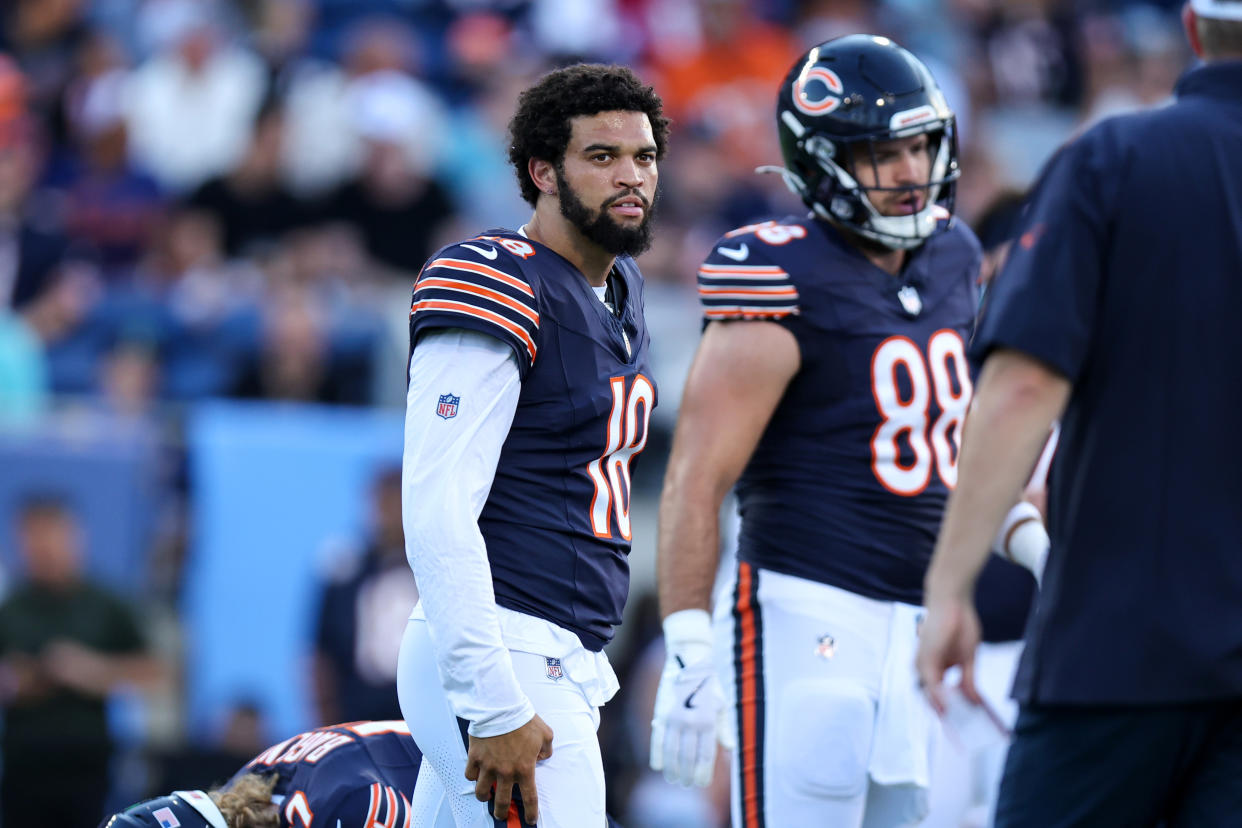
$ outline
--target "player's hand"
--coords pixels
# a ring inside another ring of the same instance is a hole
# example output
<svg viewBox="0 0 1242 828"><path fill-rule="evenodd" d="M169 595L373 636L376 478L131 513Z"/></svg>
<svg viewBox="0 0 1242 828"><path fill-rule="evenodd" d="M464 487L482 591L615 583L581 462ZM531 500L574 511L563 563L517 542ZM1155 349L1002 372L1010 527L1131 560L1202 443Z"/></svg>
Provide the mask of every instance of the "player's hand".
<svg viewBox="0 0 1242 828"><path fill-rule="evenodd" d="M662 771L667 781L704 787L710 784L715 764L717 733L725 733L725 699L711 659L710 619L704 610L686 610L671 614L664 622L667 656L656 697L652 723L650 765L653 770Z"/></svg>
<svg viewBox="0 0 1242 828"><path fill-rule="evenodd" d="M114 671L107 656L77 642L66 639L57 639L47 645L43 651L41 664L48 678L57 684L86 695L106 696L110 689Z"/></svg>
<svg viewBox="0 0 1242 828"><path fill-rule="evenodd" d="M920 683L929 702L939 715L944 715L947 705L943 680L945 672L952 666L961 665L961 692L970 701L976 704L983 703L974 683L973 665L976 649L981 639L980 623L972 600L955 595L941 596L929 591L926 596L927 612L920 630L916 666Z"/></svg>
<svg viewBox="0 0 1242 828"><path fill-rule="evenodd" d="M537 761L549 758L552 754L553 730L536 714L531 720L516 730L493 737L469 737L469 743L465 777L475 783L475 795L478 800L486 802L495 790L493 817L502 821L507 818L511 803L513 786L518 787L525 809L526 822L536 825L538 818L538 798L535 780L535 765Z"/></svg>

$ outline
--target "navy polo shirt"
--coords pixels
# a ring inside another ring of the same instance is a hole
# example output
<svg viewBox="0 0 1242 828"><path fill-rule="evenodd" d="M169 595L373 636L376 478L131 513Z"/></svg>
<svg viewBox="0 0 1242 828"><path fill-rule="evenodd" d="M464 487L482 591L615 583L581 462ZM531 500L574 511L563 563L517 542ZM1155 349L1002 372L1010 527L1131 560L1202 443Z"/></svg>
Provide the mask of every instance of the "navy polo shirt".
<svg viewBox="0 0 1242 828"><path fill-rule="evenodd" d="M1242 697L1242 61L1196 67L1181 79L1173 105L1100 123L1063 149L1050 163L1037 187L1009 261L990 293L973 346L977 359L998 347L1017 349L1046 363L1074 383L1049 484L1049 523L1052 548L1014 692L1020 702L1062 704L1149 704Z"/></svg>

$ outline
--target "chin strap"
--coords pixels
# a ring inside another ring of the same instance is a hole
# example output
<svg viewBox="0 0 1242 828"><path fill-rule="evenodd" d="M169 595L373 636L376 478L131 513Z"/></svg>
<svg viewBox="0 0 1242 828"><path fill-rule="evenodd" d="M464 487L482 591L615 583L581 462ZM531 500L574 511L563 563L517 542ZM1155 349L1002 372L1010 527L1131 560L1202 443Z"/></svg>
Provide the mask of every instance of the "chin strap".
<svg viewBox="0 0 1242 828"><path fill-rule="evenodd" d="M849 174L839 168L825 173L836 175L839 184L857 194L860 202L870 215L866 226L848 222L844 223L851 231L891 249L909 250L921 246L934 232L938 218L937 214L942 208L932 199L920 212L907 216L885 216L879 213L871 203L865 192ZM790 191L805 201L806 184L801 177L784 167L775 165L763 165L755 168L755 174L779 174ZM842 218L834 214L816 200L810 206L815 215L822 219L835 222L845 222ZM914 226L915 235L906 235L892 231L904 222Z"/></svg>

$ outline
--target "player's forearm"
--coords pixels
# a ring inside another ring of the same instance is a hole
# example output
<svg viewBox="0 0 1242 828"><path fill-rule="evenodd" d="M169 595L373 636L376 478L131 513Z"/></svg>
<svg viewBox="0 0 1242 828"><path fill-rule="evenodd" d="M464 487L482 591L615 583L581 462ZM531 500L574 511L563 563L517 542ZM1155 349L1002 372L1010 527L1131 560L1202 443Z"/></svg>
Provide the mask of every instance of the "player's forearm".
<svg viewBox="0 0 1242 828"><path fill-rule="evenodd" d="M719 509L725 493L720 488L706 486L702 478L688 471L681 472L671 463L660 502L657 563L659 604L662 617L686 609L708 609L719 562Z"/></svg>
<svg viewBox="0 0 1242 828"><path fill-rule="evenodd" d="M1034 360L1013 351L997 351L985 363L963 439L956 488L951 496L926 581L928 595L951 595L969 600L976 578L988 554L991 542L1007 512L1017 499L1030 470L1042 448L1051 423L1063 409L1071 388L1068 381Z"/></svg>
<svg viewBox="0 0 1242 828"><path fill-rule="evenodd" d="M685 609L708 609L719 560L719 510L725 496L741 475L799 365L800 355L794 335L773 322L713 323L707 327L687 379L661 499L658 566L660 607L664 616Z"/></svg>
<svg viewBox="0 0 1242 828"><path fill-rule="evenodd" d="M442 685L455 715L471 722L472 734L485 736L508 732L529 720L534 711L517 682L508 650L503 642L484 542L469 508L469 500L450 484L442 486L438 497L422 497L414 515L406 519L407 555L420 587L420 598L427 621Z"/></svg>

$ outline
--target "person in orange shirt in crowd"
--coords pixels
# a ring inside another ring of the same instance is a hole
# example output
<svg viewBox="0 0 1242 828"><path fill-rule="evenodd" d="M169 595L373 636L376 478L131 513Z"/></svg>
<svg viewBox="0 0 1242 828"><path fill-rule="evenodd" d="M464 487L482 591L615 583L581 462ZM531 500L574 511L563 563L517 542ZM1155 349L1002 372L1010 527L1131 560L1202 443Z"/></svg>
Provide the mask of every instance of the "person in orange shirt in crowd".
<svg viewBox="0 0 1242 828"><path fill-rule="evenodd" d="M698 42L673 41L655 53L643 74L661 93L672 122L683 125L708 125L720 142L728 147L726 155L736 167L730 173L749 177L756 167L779 152L770 126L771 92L782 80L788 68L789 55L801 51L799 44L788 31L756 17L744 0L696 0L702 30Z"/></svg>

